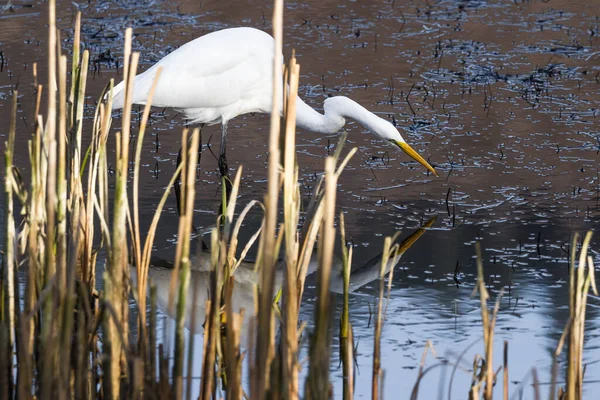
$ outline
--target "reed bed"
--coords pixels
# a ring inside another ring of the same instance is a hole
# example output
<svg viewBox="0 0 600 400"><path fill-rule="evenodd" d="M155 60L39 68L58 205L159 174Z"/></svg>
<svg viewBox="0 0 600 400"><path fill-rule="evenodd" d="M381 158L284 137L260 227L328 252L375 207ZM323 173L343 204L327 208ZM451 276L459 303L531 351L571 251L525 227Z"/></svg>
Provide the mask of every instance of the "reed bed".
<svg viewBox="0 0 600 400"><path fill-rule="evenodd" d="M138 130L131 133L131 91L139 57L131 48L132 30L126 30L123 73L127 83L121 132L111 132L111 82L105 87L92 121L83 120L89 53L80 49L81 14L76 17L69 85L67 66L55 20L55 0L48 1L48 86L37 85L35 124L29 142L30 182L21 181L14 160L18 92L12 93L11 118L4 155L5 220L0 292L0 398L89 398L191 398L194 384L188 371L201 362L202 376L198 386L199 398L320 399L333 397L330 378L333 325L330 288L335 229L337 181L356 149L342 157L346 135L342 135L334 155L326 158L323 172L301 220L301 201L295 145L295 105L300 67L293 56L284 68L275 57L275 76L284 76L284 81L274 78L274 98L284 95L283 111L274 100L269 141L268 191L262 200L249 203L235 216L243 169L239 167L210 237L210 297L206 304L202 361L193 359L193 338L187 345L189 362L184 366L186 345L184 331L193 255L191 236L199 131L182 131L182 161L160 201L148 231L140 232L139 194L140 158L150 107L146 105ZM570 318L555 354L558 359L565 342L568 346L566 385L557 389L557 371L553 377L551 398L581 399L583 395L583 353L586 300L590 289L596 294L593 262L587 252L592 234L585 235L576 269L576 237L572 249L570 277ZM168 194L180 175L182 181L177 249L171 276L169 309L176 318L173 350L157 340L157 294L148 279L153 240ZM508 346L505 342L503 366L494 371L494 330L500 296L490 314L479 245L477 289L481 304L484 350L474 361L472 386L468 390L469 399L491 399L499 371L503 370L504 398L508 398ZM381 364L381 336L386 314L386 276L388 297L396 261L425 231L433 219L403 242L397 243L398 235L385 239L380 268L380 287L377 301L373 348L372 399L382 398L385 366ZM342 241L344 295L339 331L343 378L343 399L353 399L355 383L355 346L348 302L353 247L346 245L344 219L341 213L338 224ZM256 299L253 310L234 309L232 302L235 273L251 246L258 243ZM311 332L298 320L307 270L316 245L318 254L317 297ZM264 222L238 255L238 232L251 207L263 208ZM277 0L274 7L273 28L277 54L282 50L283 1ZM115 140L116 168L114 195L109 199L107 141ZM302 340L309 334L307 377L300 383ZM251 314L249 343L240 343L246 314ZM285 279L280 291L274 285L275 268L283 268ZM130 327L130 299L134 299L137 329ZM426 372L423 361L412 397L417 398L419 384ZM134 155L130 157L129 144L133 133L138 139ZM46 115L40 114L42 92L48 97ZM249 385L243 384L243 363L249 367ZM82 134L92 138L87 150L82 149ZM96 273L103 273L103 288L98 291ZM535 398L539 398L537 379L533 379ZM147 99L150 103L159 75ZM277 222L279 209L283 210L283 221ZM133 179L129 182L129 168L133 167Z"/></svg>

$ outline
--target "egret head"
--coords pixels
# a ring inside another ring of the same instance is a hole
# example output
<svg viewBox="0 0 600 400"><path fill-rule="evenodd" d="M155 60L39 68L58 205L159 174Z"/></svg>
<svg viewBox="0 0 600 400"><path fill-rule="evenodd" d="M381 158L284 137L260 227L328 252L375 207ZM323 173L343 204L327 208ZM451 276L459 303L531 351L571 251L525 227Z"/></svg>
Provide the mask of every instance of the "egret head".
<svg viewBox="0 0 600 400"><path fill-rule="evenodd" d="M369 111L354 101L344 96L336 96L325 99L324 106L325 115L321 116L308 107L302 102L297 103L301 106L304 106L304 110L299 110L297 116L300 123L304 118L304 125L314 131L326 133L333 133L339 131L345 122L345 117L351 118L357 121L374 134L384 140L388 141L397 146L408 155L427 169L436 176L438 175L433 167L421 156L404 140L395 126L387 120ZM315 121L322 123L310 123ZM311 115L302 115L306 113Z"/></svg>

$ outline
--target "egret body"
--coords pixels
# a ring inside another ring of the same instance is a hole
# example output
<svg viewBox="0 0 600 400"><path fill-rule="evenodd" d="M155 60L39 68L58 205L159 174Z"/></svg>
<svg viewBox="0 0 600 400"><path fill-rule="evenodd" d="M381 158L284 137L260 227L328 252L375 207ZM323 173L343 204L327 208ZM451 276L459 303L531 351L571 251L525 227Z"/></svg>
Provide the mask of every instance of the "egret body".
<svg viewBox="0 0 600 400"><path fill-rule="evenodd" d="M212 32L187 43L163 58L146 71L135 77L132 96L132 104L145 104L157 70L161 66L162 71L152 102L152 106L173 108L183 113L191 123L222 124L221 156L224 157L228 121L239 115L255 112L260 113L270 113L272 108L272 92L274 40L269 34L254 28L240 27ZM436 170L409 145L391 123L369 111L354 101L344 96L327 98L324 103L324 114L320 114L298 98L296 111L297 125L308 130L324 134L335 134L345 125L346 118L354 119L378 137L395 145L436 175ZM113 110L124 106L124 81L113 88Z"/></svg>

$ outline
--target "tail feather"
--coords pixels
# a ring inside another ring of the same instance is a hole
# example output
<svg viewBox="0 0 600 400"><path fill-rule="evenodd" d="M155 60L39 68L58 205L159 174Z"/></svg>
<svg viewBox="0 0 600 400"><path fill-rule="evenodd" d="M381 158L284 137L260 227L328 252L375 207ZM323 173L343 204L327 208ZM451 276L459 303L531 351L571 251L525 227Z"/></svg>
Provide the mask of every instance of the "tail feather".
<svg viewBox="0 0 600 400"><path fill-rule="evenodd" d="M134 77L132 96L131 100L132 104L146 104L148 92L154 78L154 72L155 68L152 68ZM113 99L112 110L124 108L125 98L125 81L122 81L113 88Z"/></svg>

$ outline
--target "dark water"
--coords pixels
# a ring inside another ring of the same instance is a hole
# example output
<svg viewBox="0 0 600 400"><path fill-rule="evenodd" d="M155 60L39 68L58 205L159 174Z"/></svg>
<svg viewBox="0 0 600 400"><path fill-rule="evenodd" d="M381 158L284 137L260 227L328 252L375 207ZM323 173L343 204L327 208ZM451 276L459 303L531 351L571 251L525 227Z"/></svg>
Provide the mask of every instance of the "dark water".
<svg viewBox="0 0 600 400"><path fill-rule="evenodd" d="M600 158L600 7L597 1L448 1L430 2L390 1L287 2L285 14L285 55L295 48L301 68L301 96L316 109L328 95L347 95L382 116L394 121L404 137L440 171L438 179L354 123L348 125L350 145L360 149L339 181L338 208L345 213L347 236L353 241L357 269L381 251L384 237L402 229L404 238L431 216L438 216L434 225L403 257L395 273L382 338L386 398L409 398L426 340L432 340L439 359L428 356L427 365L459 363L449 398L465 398L470 380L469 369L475 353L482 353L479 301L470 296L475 282L474 243L481 240L487 277L493 298L504 288L497 325L495 364L500 366L502 342L508 339L512 394L532 398L530 371L535 366L542 382L550 381L551 356L568 317L567 256L572 233L596 228L600 214L600 184L597 163ZM271 2L101 1L82 4L84 44L91 52L88 112L110 77L120 81L120 61L124 27L134 26L134 48L141 52L141 70L180 45L209 31L234 26L252 26L270 31ZM27 166L26 140L33 121L32 63L37 61L45 83L45 3L16 3L0 12L0 134L3 144L8 124L10 89L18 85L20 92L17 165ZM244 164L240 205L262 197L266 187L268 116L248 114L229 123L228 160L231 168ZM142 211L150 216L172 173L183 120L172 111L155 110L144 148ZM351 316L358 344L357 394L369 398L373 325L369 326L369 307L373 308L380 284L367 281L351 295ZM298 159L303 187L309 193L338 137L298 132ZM216 159L204 150L197 184L196 227L211 227L220 198ZM589 298L585 362L588 394L599 388L598 298ZM156 240L156 256L171 258L176 238L175 200L170 198ZM420 390L421 398L448 397L451 367L436 367L426 377ZM65 50L70 46L75 5L61 0L58 15ZM254 213L248 219L242 236L247 237L258 227L261 215ZM203 139L218 147L219 127L204 128ZM313 290L309 286L301 316L311 319ZM334 353L333 376L339 379L338 356ZM334 393L341 395L340 379L334 380ZM473 344L459 362L459 354ZM598 249L596 237L591 250Z"/></svg>

